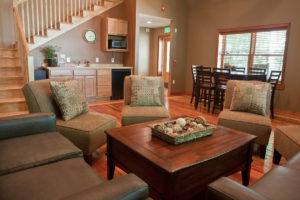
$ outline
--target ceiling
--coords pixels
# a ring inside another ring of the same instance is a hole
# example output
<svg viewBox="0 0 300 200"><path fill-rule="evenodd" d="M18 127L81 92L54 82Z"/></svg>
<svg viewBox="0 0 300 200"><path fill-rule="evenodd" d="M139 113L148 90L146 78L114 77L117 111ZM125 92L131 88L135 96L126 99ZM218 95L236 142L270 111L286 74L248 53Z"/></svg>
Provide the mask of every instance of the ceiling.
<svg viewBox="0 0 300 200"><path fill-rule="evenodd" d="M158 17L154 16L147 15L143 14L139 14L138 16L139 20L139 25L140 27L155 28L169 26L171 23L171 19ZM147 22L151 22L152 23L147 23Z"/></svg>

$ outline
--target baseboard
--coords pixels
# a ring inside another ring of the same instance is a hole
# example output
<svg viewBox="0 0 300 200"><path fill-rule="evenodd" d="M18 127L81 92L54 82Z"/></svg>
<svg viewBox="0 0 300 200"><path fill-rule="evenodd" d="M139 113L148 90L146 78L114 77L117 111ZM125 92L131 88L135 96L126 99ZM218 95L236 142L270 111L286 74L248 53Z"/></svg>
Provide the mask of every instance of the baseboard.
<svg viewBox="0 0 300 200"><path fill-rule="evenodd" d="M300 124L300 112L291 111L287 110L279 109L275 108L277 109L274 109L274 113L275 117L276 120L280 120L292 123L299 124Z"/></svg>
<svg viewBox="0 0 300 200"><path fill-rule="evenodd" d="M192 94L192 92L175 92L177 93L172 93L167 96L191 96Z"/></svg>

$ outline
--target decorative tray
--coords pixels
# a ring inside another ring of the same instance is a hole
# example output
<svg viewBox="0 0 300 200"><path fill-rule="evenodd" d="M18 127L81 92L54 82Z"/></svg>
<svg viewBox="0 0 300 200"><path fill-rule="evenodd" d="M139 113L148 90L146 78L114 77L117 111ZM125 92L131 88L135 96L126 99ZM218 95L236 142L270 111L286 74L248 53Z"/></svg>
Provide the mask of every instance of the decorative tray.
<svg viewBox="0 0 300 200"><path fill-rule="evenodd" d="M155 123L148 126L152 129L152 135L153 135L169 143L174 144L179 144L200 138L211 135L213 131L213 129L217 127L216 126L208 123L207 122L205 118L201 116L194 118L187 117L183 118L179 118L176 120L172 120L160 123Z"/></svg>

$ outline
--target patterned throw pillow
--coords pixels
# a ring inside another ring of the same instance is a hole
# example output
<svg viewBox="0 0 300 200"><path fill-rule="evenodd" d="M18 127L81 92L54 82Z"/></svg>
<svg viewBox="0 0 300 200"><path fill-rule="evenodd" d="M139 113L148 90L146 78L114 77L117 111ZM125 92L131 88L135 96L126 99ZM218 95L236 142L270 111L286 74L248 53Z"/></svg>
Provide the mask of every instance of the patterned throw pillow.
<svg viewBox="0 0 300 200"><path fill-rule="evenodd" d="M231 103L230 108L230 110L235 111L240 111L254 113L258 114L263 115L265 116L267 112L267 101L268 93L270 88L268 84L255 84L251 83L247 82L249 83L242 83L236 86L235 86Z"/></svg>
<svg viewBox="0 0 300 200"><path fill-rule="evenodd" d="M62 118L66 121L67 121L81 114L87 113L89 111L88 106L88 105L84 96L83 95L78 82L74 80L62 82L56 81L51 81L50 83L50 87L54 96L56 102L62 113Z"/></svg>
<svg viewBox="0 0 300 200"><path fill-rule="evenodd" d="M131 106L160 106L162 105L160 92L161 90L161 81L162 81L161 77L157 77L137 76L130 76L132 84L132 89L131 87L132 92L131 97Z"/></svg>

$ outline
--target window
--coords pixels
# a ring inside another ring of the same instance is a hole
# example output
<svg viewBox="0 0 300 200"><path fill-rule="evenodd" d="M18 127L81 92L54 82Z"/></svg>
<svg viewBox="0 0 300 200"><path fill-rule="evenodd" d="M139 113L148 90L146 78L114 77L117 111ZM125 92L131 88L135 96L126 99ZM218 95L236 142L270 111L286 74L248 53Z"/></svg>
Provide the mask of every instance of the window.
<svg viewBox="0 0 300 200"><path fill-rule="evenodd" d="M287 53L287 45L290 23L285 23L287 24L271 25L242 28L229 29L219 30L218 43L217 68L221 68L225 65L229 65L241 68L245 68L246 73L250 67L266 66L269 75L272 70L282 71L281 82L281 87L283 87L284 74L286 57Z"/></svg>

